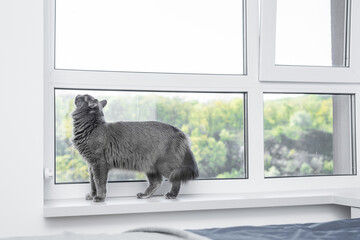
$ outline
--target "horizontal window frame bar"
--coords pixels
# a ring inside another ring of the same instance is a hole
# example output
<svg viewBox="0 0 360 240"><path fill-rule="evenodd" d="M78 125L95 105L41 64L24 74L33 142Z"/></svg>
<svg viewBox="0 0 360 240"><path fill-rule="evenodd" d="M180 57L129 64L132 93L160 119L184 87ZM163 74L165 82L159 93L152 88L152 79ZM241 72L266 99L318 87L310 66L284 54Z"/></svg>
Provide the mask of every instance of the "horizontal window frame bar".
<svg viewBox="0 0 360 240"><path fill-rule="evenodd" d="M233 193L238 194L245 193L268 192L278 192L286 191L303 190L326 189L330 191L333 189L342 188L347 189L352 187L354 182L360 181L360 175L354 175L344 176L326 176L318 177L314 176L304 177L282 178L272 178L270 179L262 177L262 179L251 178L247 179L227 179L223 181L190 181L181 187L179 198L184 195L219 194L229 194ZM78 184L55 184L50 180L45 180L44 183L45 190L44 195L44 200L67 199L83 198L85 202L85 196L90 190L90 183ZM132 197L136 200L136 194L144 190L147 186L147 182L125 182L111 183L107 185L107 197ZM161 187L156 191L155 196L160 196L165 194L170 188L170 182L164 181Z"/></svg>
<svg viewBox="0 0 360 240"><path fill-rule="evenodd" d="M274 176L264 176L265 179L270 179L289 178L301 178L316 177L314 178L321 177L332 177L351 176L357 176L357 173L353 173L355 174L327 174L321 175L317 174L311 175L292 175Z"/></svg>
<svg viewBox="0 0 360 240"><path fill-rule="evenodd" d="M163 93L196 93L203 94L201 93L218 94L241 94L245 95L248 93L245 91L215 91L217 90L212 91L204 90L203 91L199 90L163 90L165 89L157 90L151 89L147 90L141 89L126 89L114 88L110 89L106 88L79 88L75 87L71 88L58 87L54 87L54 91L59 90L66 90L87 91L102 91L107 92L105 91L112 92L138 92L145 93L143 92L156 93L156 92Z"/></svg>
<svg viewBox="0 0 360 240"><path fill-rule="evenodd" d="M357 193L359 188L343 189L340 188L331 190L321 189L295 191L246 193L238 194L213 194L189 195L177 200L167 200L157 197L150 199L116 198L110 198L108 204L100 204L94 205L93 203L85 202L80 199L52 200L45 200L43 209L44 217L62 217L77 216L115 214L128 214L170 212L205 210L245 209L256 208L279 207L325 205L335 205L360 208L360 199Z"/></svg>

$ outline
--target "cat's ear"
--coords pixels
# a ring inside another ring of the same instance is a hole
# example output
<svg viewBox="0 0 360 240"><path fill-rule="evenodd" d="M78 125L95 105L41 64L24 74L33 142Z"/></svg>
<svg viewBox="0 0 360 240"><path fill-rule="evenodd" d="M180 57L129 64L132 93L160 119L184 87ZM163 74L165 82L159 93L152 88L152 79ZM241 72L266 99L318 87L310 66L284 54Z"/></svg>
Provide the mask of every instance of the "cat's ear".
<svg viewBox="0 0 360 240"><path fill-rule="evenodd" d="M100 102L100 103L103 109L107 104L107 100L103 100L101 101Z"/></svg>

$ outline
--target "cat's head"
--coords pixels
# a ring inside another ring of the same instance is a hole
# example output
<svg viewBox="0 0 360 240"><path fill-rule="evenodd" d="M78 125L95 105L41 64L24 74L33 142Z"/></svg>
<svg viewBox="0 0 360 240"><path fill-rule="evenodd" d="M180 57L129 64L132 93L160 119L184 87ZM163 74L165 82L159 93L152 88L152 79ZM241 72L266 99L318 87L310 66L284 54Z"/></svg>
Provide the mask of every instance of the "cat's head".
<svg viewBox="0 0 360 240"><path fill-rule="evenodd" d="M106 100L99 101L93 97L87 94L83 95L77 95L74 102L76 106L75 112L73 113L80 112L93 115L104 116L103 112L103 108L106 106L107 102Z"/></svg>

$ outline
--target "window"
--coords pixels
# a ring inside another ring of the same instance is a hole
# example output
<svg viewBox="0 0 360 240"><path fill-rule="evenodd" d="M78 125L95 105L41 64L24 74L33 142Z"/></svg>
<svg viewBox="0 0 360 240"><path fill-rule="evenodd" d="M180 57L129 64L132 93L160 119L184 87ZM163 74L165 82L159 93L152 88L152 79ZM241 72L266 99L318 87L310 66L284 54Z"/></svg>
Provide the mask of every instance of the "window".
<svg viewBox="0 0 360 240"><path fill-rule="evenodd" d="M264 155L265 177L295 176L352 174L356 173L353 134L354 124L353 120L354 104L354 96L341 94L295 94L273 93L264 93Z"/></svg>
<svg viewBox="0 0 360 240"><path fill-rule="evenodd" d="M354 9L358 8L358 2L350 0L269 0L267 1L263 0L261 3L262 14L261 19L261 33L260 44L261 50L259 75L260 81L303 82L325 82L358 83L360 80L359 67L359 51L354 43L359 41L359 37L358 30L355 26L359 17Z"/></svg>
<svg viewBox="0 0 360 240"><path fill-rule="evenodd" d="M280 65L300 65L323 66L332 66L345 67L348 59L348 47L347 40L349 31L347 26L348 12L348 0L338 0L334 1L326 0L278 0L276 14L276 55L275 64Z"/></svg>
<svg viewBox="0 0 360 240"><path fill-rule="evenodd" d="M105 114L106 121L134 121L157 120L172 124L189 134L201 171L200 180L191 181L182 186L180 194L231 193L282 191L305 189L328 189L350 187L360 179L356 153L358 133L357 110L355 106L359 106L360 56L360 1L344 0L267 0L257 1L235 0L194 0L190 1L166 0L123 0L45 0L44 123L44 168L54 173L54 178L44 181L44 196L46 200L56 199L83 198L89 189L86 166L70 143L72 129L70 116L73 106L73 99L76 94L87 93L109 101ZM108 197L136 196L147 184L140 173L121 173L113 171L108 186ZM166 193L168 185L166 181L156 194ZM317 139L324 139L324 145L308 145ZM295 9L305 9L300 17ZM315 30L318 37L309 39ZM300 28L305 22L308 27Z"/></svg>
<svg viewBox="0 0 360 240"><path fill-rule="evenodd" d="M147 1L83 0L51 0L45 2L46 21L45 28L45 60L45 129L46 134L44 167L54 174L54 178L45 182L45 199L81 198L88 190L87 168L78 153L71 147L72 121L70 116L73 106L73 97L79 93L87 93L108 99L109 103L104 110L107 121L131 121L156 120L173 124L188 134L192 141L192 150L197 158L200 171L200 180L189 182L180 189L184 193L216 192L224 191L223 185L230 185L248 178L247 105L248 87L243 88L244 84L256 76L257 49L256 34L247 35L248 25L258 26L258 14L253 10L248 15L248 9L257 9L257 3L248 4L246 0L207 1L201 0L190 1L164 0ZM128 173L115 171L111 173L108 196L133 196L144 188L144 176L139 173ZM116 115L119 110L111 102L124 109L121 116ZM165 190L159 189L158 194Z"/></svg>
<svg viewBox="0 0 360 240"><path fill-rule="evenodd" d="M140 0L56 0L56 6L55 69L62 69L144 72L189 73L230 74L245 74L244 59L243 2L238 0L228 0L224 1L216 0L158 0L154 1Z"/></svg>
<svg viewBox="0 0 360 240"><path fill-rule="evenodd" d="M244 102L245 97L243 93L219 93L185 92L110 91L55 89L56 107L56 173L55 183L88 182L89 177L86 163L79 154L72 146L70 139L72 135L72 122L71 113L74 109L74 100L77 94L90 94L100 100L107 100L108 104L104 109L105 120L109 122L124 121L158 121L167 123L177 127L187 134L190 138L193 153L198 164L200 174L199 179L230 178L246 178L245 161L246 152L244 131L245 127ZM114 171L109 176L109 181L145 180L146 176L142 173Z"/></svg>

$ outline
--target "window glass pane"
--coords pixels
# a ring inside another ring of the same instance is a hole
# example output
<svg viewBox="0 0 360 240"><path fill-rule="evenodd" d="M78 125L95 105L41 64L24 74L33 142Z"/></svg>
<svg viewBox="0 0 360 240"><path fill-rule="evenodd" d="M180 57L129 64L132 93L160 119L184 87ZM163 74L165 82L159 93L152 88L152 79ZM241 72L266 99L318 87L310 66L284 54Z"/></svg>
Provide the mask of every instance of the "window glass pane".
<svg viewBox="0 0 360 240"><path fill-rule="evenodd" d="M301 65L324 66L345 66L346 50L347 0L277 0L276 33L276 56L275 63L279 65Z"/></svg>
<svg viewBox="0 0 360 240"><path fill-rule="evenodd" d="M221 74L243 74L243 0L121 0L56 0L56 26L55 69L62 69L124 71L151 72L198 73Z"/></svg>
<svg viewBox="0 0 360 240"><path fill-rule="evenodd" d="M353 163L354 155L352 132L353 128L353 95L308 94L288 94L266 93L264 96L264 131L265 177L295 176L312 175L327 175L354 174L355 167Z"/></svg>
<svg viewBox="0 0 360 240"><path fill-rule="evenodd" d="M244 117L244 93L195 93L173 92L146 92L124 91L97 91L61 90L55 90L56 110L56 183L81 182L88 182L87 166L82 158L71 144L72 130L72 122L71 113L75 109L74 102L75 96L79 94L89 94L100 100L107 100L108 104L104 107L104 114L107 122L124 121L145 121L152 120L168 123L180 129L188 135L192 143L191 147L198 165L200 173L200 179L227 178L245 178ZM112 171L108 180L116 181L144 179L146 177L141 173L118 171Z"/></svg>

